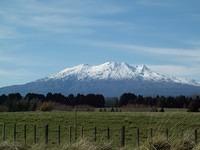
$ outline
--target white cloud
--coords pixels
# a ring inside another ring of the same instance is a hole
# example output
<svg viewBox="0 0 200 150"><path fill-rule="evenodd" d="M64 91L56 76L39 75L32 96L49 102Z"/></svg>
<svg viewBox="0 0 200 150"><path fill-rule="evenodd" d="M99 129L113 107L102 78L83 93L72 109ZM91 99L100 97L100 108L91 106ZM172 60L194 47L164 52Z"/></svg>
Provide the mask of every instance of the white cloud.
<svg viewBox="0 0 200 150"><path fill-rule="evenodd" d="M157 55L163 57L163 58L168 57L169 61L171 59L176 60L181 62L182 61L186 61L188 60L194 62L200 62L200 48L193 48L189 49L179 48L171 48L155 47L151 47L139 45L131 44L124 44L108 42L92 42L91 40L90 45L98 46L102 47L111 48L118 50L133 52L142 52L145 56L147 52L148 53L155 55Z"/></svg>
<svg viewBox="0 0 200 150"><path fill-rule="evenodd" d="M190 79L195 79L199 81L200 81L199 78L200 71L198 66L189 66L173 65L148 65L152 70L157 72L172 76L181 77L187 78Z"/></svg>
<svg viewBox="0 0 200 150"><path fill-rule="evenodd" d="M199 67L191 67L176 65L149 65L149 68L150 66L153 70L162 72L166 74L167 74L171 73L169 74L180 75L184 75L182 76L195 73L196 74L200 72L198 68Z"/></svg>
<svg viewBox="0 0 200 150"><path fill-rule="evenodd" d="M63 15L58 15L54 14L56 15L49 15L31 16L24 19L23 19L19 17L14 18L11 20L21 26L28 27L41 31L45 31L59 33L80 33L89 34L94 32L93 27L121 27L126 26L126 24L122 22L118 21L113 21L100 19L96 19L85 17L67 17Z"/></svg>
<svg viewBox="0 0 200 150"><path fill-rule="evenodd" d="M106 19L107 15L110 14L114 15L122 12L127 11L127 9L117 5L109 3L101 3L97 1L93 1L87 0L83 2L79 0L71 1L44 2L35 0L31 0L28 2L24 0L16 1L13 2L15 6L13 9L12 5L9 7L1 7L0 13L2 20L11 26L14 25L18 28L22 28L26 27L30 28L34 30L51 32L60 33L77 33L82 34L80 33L89 34L96 30L91 28L95 27L126 27L126 23L119 21ZM106 18L102 18L103 15Z"/></svg>

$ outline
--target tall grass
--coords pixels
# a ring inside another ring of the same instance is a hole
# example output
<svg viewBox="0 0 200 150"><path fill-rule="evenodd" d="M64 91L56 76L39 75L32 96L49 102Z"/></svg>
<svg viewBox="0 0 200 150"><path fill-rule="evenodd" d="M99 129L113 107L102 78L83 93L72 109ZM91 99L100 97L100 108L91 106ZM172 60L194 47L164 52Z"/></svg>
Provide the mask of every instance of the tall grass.
<svg viewBox="0 0 200 150"><path fill-rule="evenodd" d="M69 144L65 144L58 146L54 147L43 144L29 145L23 145L15 143L15 144L10 143L6 142L0 144L0 150L134 150L134 148L123 148L117 147L119 148L113 148L111 143L103 143L99 144L93 143L86 139L81 139L76 142L77 143ZM200 144L198 144L196 145L190 135L186 135L182 138L184 139L179 139L173 140L173 138L171 138L168 140L166 140L166 137L162 135L160 135L149 139L143 143L142 144L139 148L135 148L135 150L200 150Z"/></svg>
<svg viewBox="0 0 200 150"><path fill-rule="evenodd" d="M113 150L111 143L107 143L97 144L89 142L87 139L81 139L75 143L71 144L65 144L58 146L50 146L43 144L28 145L24 145L16 143L14 144L6 142L0 144L0 150Z"/></svg>
<svg viewBox="0 0 200 150"><path fill-rule="evenodd" d="M151 138L153 139L149 139L144 143L142 145L139 149L140 150L200 150L200 144L195 144L193 137L194 136L190 133L188 132L184 134L182 138L173 137L173 136L171 137L167 140L165 136L161 135L156 135L158 136Z"/></svg>

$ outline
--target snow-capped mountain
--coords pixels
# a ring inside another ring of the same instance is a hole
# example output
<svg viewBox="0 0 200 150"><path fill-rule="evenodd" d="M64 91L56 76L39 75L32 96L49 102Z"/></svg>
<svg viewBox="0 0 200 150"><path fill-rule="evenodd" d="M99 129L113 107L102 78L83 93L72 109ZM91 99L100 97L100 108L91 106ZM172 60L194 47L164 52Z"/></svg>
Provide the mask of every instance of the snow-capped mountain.
<svg viewBox="0 0 200 150"><path fill-rule="evenodd" d="M180 78L173 77L169 77L165 75L162 75L158 73L152 71L145 65L132 66L126 63L122 62L123 63L111 62L106 62L106 63L99 65L95 66L91 66L87 64L81 64L77 66L71 68L67 68L56 74L44 79L46 80L55 79L53 80L59 79L66 80L70 79L85 80L129 80L135 80L139 79L155 81L172 82L194 85L198 85L197 81L192 80L188 80Z"/></svg>
<svg viewBox="0 0 200 150"><path fill-rule="evenodd" d="M122 63L112 62L106 62L106 63L94 66L86 64L82 64L74 67L64 69L60 72L45 78L32 82L22 85L12 86L8 87L0 88L0 94L14 92L19 92L23 94L30 92L42 93L45 94L49 92L57 92L65 94L74 94L81 93L85 94L90 93L100 93L106 96L118 96L125 92L132 92L137 94L148 95L187 95L200 94L200 84L193 80L189 80L166 76L153 71L144 65L133 66L123 62Z"/></svg>

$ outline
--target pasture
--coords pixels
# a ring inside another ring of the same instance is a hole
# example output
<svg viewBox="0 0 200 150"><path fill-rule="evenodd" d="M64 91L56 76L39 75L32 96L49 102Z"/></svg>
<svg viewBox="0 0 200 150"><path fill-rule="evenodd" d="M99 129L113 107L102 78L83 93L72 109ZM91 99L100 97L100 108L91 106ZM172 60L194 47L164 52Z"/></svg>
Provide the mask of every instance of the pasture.
<svg viewBox="0 0 200 150"><path fill-rule="evenodd" d="M71 142L75 142L77 135L77 139L83 137L87 138L90 141L99 143L108 142L112 142L112 147L120 147L121 143L121 130L122 126L125 126L125 145L128 147L136 147L138 140L138 132L137 128L139 128L139 140L140 144L144 142L148 137L153 136L161 134L165 135L171 138L181 138L184 134L190 132L195 141L195 136L194 132L197 128L197 140L200 141L198 138L200 130L198 134L198 129L200 126L200 113L191 113L183 111L174 110L170 110L165 112L96 112L77 112L77 116L74 112L40 112L4 112L0 113L0 133L2 137L0 141L6 140L12 142L16 139L16 142L31 144L35 143L34 138L34 126L38 127L37 128L36 135L36 143L45 143L45 125L49 124L48 125L48 144L52 147L56 147L59 143L58 137L60 136L60 143L62 144ZM26 135L24 135L24 125L26 125ZM109 140L108 137L108 127L109 129ZM16 132L14 126L16 123ZM4 125L5 123L5 129L3 129ZM60 130L60 133L57 132Z"/></svg>

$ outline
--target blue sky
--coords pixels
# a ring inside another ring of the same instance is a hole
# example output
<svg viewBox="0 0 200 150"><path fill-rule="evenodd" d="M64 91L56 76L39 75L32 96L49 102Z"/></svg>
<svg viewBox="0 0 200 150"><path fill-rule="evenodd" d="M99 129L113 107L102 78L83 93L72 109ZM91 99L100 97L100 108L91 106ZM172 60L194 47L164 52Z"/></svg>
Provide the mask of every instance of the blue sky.
<svg viewBox="0 0 200 150"><path fill-rule="evenodd" d="M25 83L48 75L59 71L67 67L83 63L92 64L99 64L108 61L126 62L132 64L145 64L154 70L165 74L193 79L200 81L200 71L199 67L200 63L200 0L128 0L124 1L118 0L25 0L0 0L0 87L15 84Z"/></svg>

